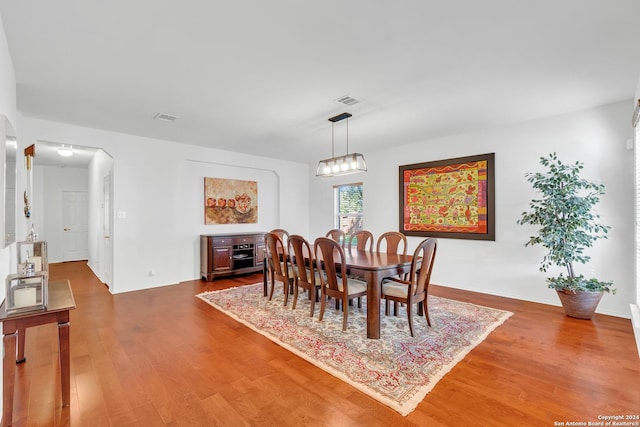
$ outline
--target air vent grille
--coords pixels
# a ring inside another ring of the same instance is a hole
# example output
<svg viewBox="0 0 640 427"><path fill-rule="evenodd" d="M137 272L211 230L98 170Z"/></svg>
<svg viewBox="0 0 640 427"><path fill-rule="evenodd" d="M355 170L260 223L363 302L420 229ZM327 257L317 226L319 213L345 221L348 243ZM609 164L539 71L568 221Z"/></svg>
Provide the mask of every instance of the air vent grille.
<svg viewBox="0 0 640 427"><path fill-rule="evenodd" d="M349 105L348 106L356 104L360 102L360 101L350 96L346 95L337 99L336 101L345 105Z"/></svg>
<svg viewBox="0 0 640 427"><path fill-rule="evenodd" d="M155 119L167 122L172 122L176 120L177 118L178 117L169 114L163 113L159 113L155 115L154 118Z"/></svg>

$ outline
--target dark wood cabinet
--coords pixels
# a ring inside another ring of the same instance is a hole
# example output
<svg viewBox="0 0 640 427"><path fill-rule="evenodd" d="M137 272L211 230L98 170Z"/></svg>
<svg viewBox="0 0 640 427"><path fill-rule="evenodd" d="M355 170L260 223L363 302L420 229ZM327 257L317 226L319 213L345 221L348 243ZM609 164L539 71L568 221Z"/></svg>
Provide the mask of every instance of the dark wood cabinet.
<svg viewBox="0 0 640 427"><path fill-rule="evenodd" d="M217 247L214 239L212 248L213 256L213 272L219 272L233 269L232 268L232 256L233 254L232 247L228 246L223 246Z"/></svg>
<svg viewBox="0 0 640 427"><path fill-rule="evenodd" d="M201 265L201 278L209 282L218 276L257 272L263 270L264 252L264 233L243 233L241 234L227 234L205 235L200 235Z"/></svg>

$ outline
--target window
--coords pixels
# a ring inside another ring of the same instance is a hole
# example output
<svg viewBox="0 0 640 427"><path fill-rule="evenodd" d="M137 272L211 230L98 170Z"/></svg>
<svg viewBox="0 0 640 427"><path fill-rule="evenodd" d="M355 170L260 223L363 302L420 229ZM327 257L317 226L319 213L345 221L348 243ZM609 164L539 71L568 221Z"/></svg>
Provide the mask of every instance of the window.
<svg viewBox="0 0 640 427"><path fill-rule="evenodd" d="M334 189L334 227L343 230L347 236L355 232L363 229L363 188L362 183L354 183L345 185L335 186Z"/></svg>

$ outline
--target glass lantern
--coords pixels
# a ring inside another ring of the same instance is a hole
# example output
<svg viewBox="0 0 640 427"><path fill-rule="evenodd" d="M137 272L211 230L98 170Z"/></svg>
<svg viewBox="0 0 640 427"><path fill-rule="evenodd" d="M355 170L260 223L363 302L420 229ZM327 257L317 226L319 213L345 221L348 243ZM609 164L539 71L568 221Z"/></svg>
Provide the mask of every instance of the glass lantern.
<svg viewBox="0 0 640 427"><path fill-rule="evenodd" d="M48 300L48 291L47 272L40 271L32 274L13 274L6 277L6 310L8 314L20 313L30 311L45 310Z"/></svg>
<svg viewBox="0 0 640 427"><path fill-rule="evenodd" d="M17 243L18 271L19 274L29 274L41 272L48 272L47 245L46 241L22 241Z"/></svg>

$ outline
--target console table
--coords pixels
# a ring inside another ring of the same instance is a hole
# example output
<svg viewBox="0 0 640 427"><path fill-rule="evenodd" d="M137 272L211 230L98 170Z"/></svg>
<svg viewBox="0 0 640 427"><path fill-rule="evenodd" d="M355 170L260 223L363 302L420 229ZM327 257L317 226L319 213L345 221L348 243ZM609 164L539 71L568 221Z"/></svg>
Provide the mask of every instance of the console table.
<svg viewBox="0 0 640 427"><path fill-rule="evenodd" d="M264 232L252 233L200 235L201 278L209 282L218 276L258 272L263 270L265 255Z"/></svg>
<svg viewBox="0 0 640 427"><path fill-rule="evenodd" d="M15 364L25 362L24 352L26 333L26 328L51 323L57 323L58 327L62 398L62 407L70 405L70 359L69 336L69 324L70 310L75 309L76 305L69 281L48 281L48 303L46 309L36 311L7 314L4 302L0 307L0 322L2 322L4 354L3 359L3 408L2 427L12 425L13 399L15 380Z"/></svg>

